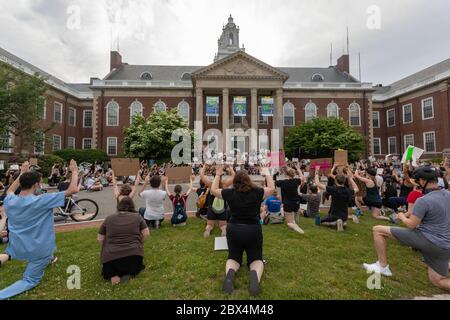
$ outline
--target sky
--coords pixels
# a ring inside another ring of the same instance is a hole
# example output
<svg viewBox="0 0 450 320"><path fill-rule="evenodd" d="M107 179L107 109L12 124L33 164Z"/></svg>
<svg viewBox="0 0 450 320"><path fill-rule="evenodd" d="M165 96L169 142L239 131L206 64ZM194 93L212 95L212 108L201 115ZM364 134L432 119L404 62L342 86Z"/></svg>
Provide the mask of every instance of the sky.
<svg viewBox="0 0 450 320"><path fill-rule="evenodd" d="M362 81L386 85L450 57L449 19L450 1L442 0L211 0L0 0L0 47L67 82L89 82L90 77L104 78L109 71L109 53L111 49L119 49L125 62L130 64L153 65L207 65L212 63L217 47L217 41L230 13L240 29L240 43L245 45L246 52L275 67L329 67L331 44L333 44L333 65L346 48L346 27L349 29L351 72L355 77L359 77L358 53L361 53L361 67Z"/></svg>

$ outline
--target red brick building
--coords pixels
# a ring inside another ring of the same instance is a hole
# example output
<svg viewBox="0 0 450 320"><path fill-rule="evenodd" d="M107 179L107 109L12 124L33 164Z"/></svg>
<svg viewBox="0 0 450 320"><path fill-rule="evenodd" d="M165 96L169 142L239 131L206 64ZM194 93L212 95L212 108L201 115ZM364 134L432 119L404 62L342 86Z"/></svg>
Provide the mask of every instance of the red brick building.
<svg viewBox="0 0 450 320"><path fill-rule="evenodd" d="M162 112L176 108L192 129L195 122L199 123L207 141L217 140L216 130L227 133L219 143L228 149L233 148L248 152L253 150L268 149L277 143L282 149L285 131L295 125L316 117L341 117L365 136L368 147L365 156L374 155L382 157L388 154L401 154L409 143L425 149L427 157L441 156L444 149L450 148L450 98L448 89L450 80L450 59L415 74L386 87L374 86L369 83L362 83L349 74L349 55L339 57L336 66L308 68L294 67L273 67L248 54L239 45L239 29L230 16L219 40L217 53L211 66L179 66L133 65L125 63L119 52L111 52L110 71L103 79L92 79L89 84L68 84L50 75L4 50L0 49L0 60L30 74L37 72L45 76L50 85L44 122L57 121L57 126L46 135L50 142L45 145L45 154L60 148L101 148L113 157L123 153L123 128L130 125L133 113L147 116L153 112ZM245 114L235 115L233 106L236 98L245 103ZM263 114L262 101L273 100L273 111L271 115ZM12 148L0 150L0 158L4 158L17 151ZM210 101L218 101L216 113L210 114ZM272 136L271 129L279 129L279 136ZM30 150L31 155L41 150Z"/></svg>

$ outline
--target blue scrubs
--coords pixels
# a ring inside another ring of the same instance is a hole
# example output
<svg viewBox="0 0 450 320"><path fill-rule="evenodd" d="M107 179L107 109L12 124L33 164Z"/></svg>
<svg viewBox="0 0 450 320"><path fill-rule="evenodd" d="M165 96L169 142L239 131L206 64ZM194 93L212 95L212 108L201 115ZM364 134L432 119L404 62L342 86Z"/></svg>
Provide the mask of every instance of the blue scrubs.
<svg viewBox="0 0 450 320"><path fill-rule="evenodd" d="M4 208L8 217L9 239L9 244L6 251L13 259L27 261L28 263L22 280L18 281L9 287L0 291L0 300L9 298L29 290L37 286L44 274L45 269L51 261L56 248L55 238L53 208L62 207L65 203L65 196L63 191L58 193L46 194L38 196L31 195L27 196L13 195L8 195L4 200Z"/></svg>

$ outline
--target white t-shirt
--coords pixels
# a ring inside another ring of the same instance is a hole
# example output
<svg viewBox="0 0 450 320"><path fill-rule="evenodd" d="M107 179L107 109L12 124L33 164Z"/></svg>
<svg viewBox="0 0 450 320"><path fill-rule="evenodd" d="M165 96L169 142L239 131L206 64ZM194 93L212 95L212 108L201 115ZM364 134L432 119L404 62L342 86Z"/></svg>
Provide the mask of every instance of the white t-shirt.
<svg viewBox="0 0 450 320"><path fill-rule="evenodd" d="M144 219L149 220L159 220L164 219L164 201L166 196L166 192L156 189L152 189L144 191L139 195L145 200L146 206L146 210L144 215Z"/></svg>

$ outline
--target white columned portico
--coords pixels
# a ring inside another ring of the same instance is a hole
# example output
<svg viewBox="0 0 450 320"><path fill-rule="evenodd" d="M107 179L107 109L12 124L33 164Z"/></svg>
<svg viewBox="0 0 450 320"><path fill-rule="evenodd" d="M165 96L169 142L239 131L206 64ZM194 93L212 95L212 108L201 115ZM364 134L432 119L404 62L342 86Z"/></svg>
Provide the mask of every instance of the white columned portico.
<svg viewBox="0 0 450 320"><path fill-rule="evenodd" d="M222 91L222 125L223 145L223 149L225 152L229 152L230 148L230 144L229 129L230 111L229 98L229 89L227 88L223 88Z"/></svg>
<svg viewBox="0 0 450 320"><path fill-rule="evenodd" d="M278 129L279 139L279 149L283 149L284 147L284 134L283 113L283 89L277 89L276 91L275 104L275 116L273 120L273 127L274 129Z"/></svg>
<svg viewBox="0 0 450 320"><path fill-rule="evenodd" d="M203 150L203 116L204 112L203 103L203 89L201 88L196 88L196 110L195 139L195 152L197 157L201 158L201 154Z"/></svg>
<svg viewBox="0 0 450 320"><path fill-rule="evenodd" d="M258 91L256 88L252 88L254 89L251 89L251 127L249 139L249 152L257 151L258 149Z"/></svg>

